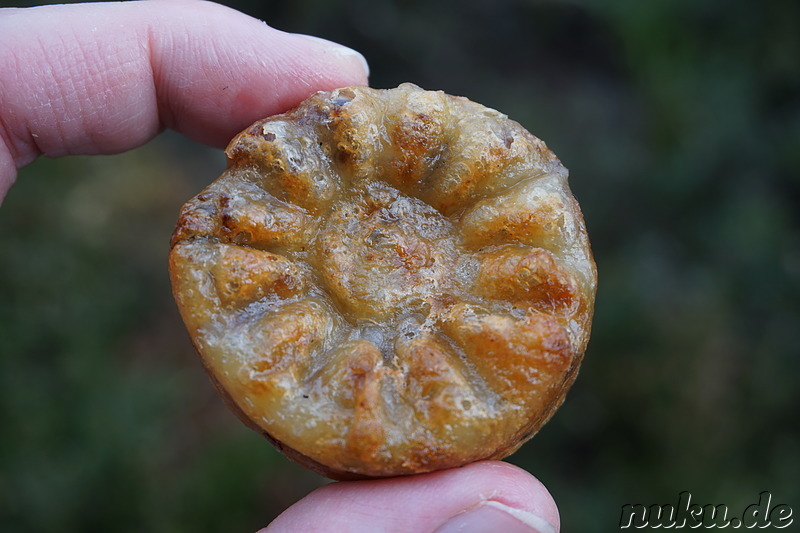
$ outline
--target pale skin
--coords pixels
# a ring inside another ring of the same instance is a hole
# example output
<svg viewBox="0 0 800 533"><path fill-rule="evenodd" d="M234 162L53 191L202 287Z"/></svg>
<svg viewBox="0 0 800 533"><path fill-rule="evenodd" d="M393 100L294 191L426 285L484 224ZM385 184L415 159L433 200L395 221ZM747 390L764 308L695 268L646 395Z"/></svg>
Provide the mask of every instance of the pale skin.
<svg viewBox="0 0 800 533"><path fill-rule="evenodd" d="M238 132L256 120L289 109L316 91L368 83L366 63L360 54L330 42L277 31L262 22L217 4L188 0L168 0L0 10L0 203L17 177L17 170L42 155L53 157L75 154L110 154L135 149L167 127L201 143L222 148ZM559 529L558 509L546 488L528 472L504 462L487 461L448 471L394 479L334 483L317 490L287 509L265 531L436 531L554 531Z"/></svg>

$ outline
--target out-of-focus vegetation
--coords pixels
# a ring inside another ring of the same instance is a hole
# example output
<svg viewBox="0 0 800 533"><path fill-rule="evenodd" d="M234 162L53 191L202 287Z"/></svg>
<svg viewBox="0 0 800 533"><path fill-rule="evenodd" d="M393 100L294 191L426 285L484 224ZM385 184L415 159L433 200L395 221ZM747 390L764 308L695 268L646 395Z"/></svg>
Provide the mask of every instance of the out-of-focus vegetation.
<svg viewBox="0 0 800 533"><path fill-rule="evenodd" d="M467 97L505 112L546 141L571 171L571 185L584 210L600 274L595 326L583 369L562 410L511 460L539 476L559 502L565 531L600 532L615 530L623 503L671 503L686 489L701 503L725 503L738 514L764 490L800 512L800 433L797 418L800 393L800 5L796 1L665 0L583 1L289 1L228 3L287 31L315 34L362 50L372 66L371 85L386 88L405 81ZM323 480L284 460L264 439L242 426L216 396L196 360L171 299L166 268L167 241L180 206L225 166L221 155L167 133L144 148L119 156L41 160L23 170L0 212L0 523L2 531L242 531L256 529Z"/></svg>

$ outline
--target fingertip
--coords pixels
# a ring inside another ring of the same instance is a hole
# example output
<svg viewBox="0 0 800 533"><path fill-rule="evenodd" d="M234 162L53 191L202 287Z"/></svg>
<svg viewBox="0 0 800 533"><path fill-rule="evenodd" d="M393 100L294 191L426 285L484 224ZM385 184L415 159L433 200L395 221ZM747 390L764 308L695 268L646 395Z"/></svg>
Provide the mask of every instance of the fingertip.
<svg viewBox="0 0 800 533"><path fill-rule="evenodd" d="M499 513L526 526L544 531L558 531L559 519L557 507L548 491L536 478L520 468L496 461L485 461L454 469L406 477L377 480L333 483L315 491L288 509L264 530L272 533L286 531L321 531L322 526L331 531L432 531L444 526L451 520L464 520L466 513L480 509L488 510L488 514Z"/></svg>
<svg viewBox="0 0 800 533"><path fill-rule="evenodd" d="M204 47L186 51L187 41L173 38L157 40L154 47L153 60L157 73L156 86L162 96L159 108L166 125L200 142L222 147L237 133L257 120L291 109L315 92L368 83L368 67L362 55L351 49L333 42L300 34L287 33L271 27L266 23L224 6L202 2L184 14L184 31L190 35L205 34ZM174 34L175 30L170 23L158 31L161 35Z"/></svg>
<svg viewBox="0 0 800 533"><path fill-rule="evenodd" d="M483 479L493 479L496 485L497 491L493 496L480 502L480 504L487 504L496 509L504 508L506 512L522 511L516 515L522 519L526 513L533 517L532 521L536 521L537 517L550 524L555 531L560 531L560 517L557 505L549 491L541 481L529 472L519 467L503 461L483 461L465 466L476 483Z"/></svg>
<svg viewBox="0 0 800 533"><path fill-rule="evenodd" d="M353 85L366 84L370 74L370 67L364 55L353 49L319 37L303 34L292 34L295 36L308 41L317 46L321 47L335 58L342 61L347 65L347 69L355 71L353 75L357 77L360 74L356 71L361 68L361 83L356 83Z"/></svg>

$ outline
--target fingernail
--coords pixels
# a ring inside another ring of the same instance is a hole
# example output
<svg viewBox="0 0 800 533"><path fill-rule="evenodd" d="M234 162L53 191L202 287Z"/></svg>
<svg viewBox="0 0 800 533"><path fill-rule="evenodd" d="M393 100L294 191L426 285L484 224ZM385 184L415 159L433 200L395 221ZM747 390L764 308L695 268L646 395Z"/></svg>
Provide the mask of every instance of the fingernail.
<svg viewBox="0 0 800 533"><path fill-rule="evenodd" d="M353 49L325 39L310 35L302 34L294 34L300 37L319 43L324 44L333 53L343 57L354 57L359 60L367 77L370 75L370 69L367 60L362 54Z"/></svg>
<svg viewBox="0 0 800 533"><path fill-rule="evenodd" d="M454 516L437 529L434 533L481 533L497 531L503 531L503 533L557 533L556 528L545 519L530 512L516 509L495 501L485 501L475 507Z"/></svg>

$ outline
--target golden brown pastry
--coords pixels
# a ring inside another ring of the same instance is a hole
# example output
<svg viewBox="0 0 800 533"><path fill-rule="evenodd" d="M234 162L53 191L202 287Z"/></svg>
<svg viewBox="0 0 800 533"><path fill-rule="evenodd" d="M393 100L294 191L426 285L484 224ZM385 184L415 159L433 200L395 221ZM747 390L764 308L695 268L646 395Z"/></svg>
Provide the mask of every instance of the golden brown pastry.
<svg viewBox="0 0 800 533"><path fill-rule="evenodd" d="M574 380L588 340L597 276L580 210L567 185L567 171L544 143L502 114L462 98L405 84L391 90L351 87L313 95L293 111L259 121L237 136L227 148L229 166L222 176L184 206L171 243L170 270L175 298L194 344L215 384L243 421L263 434L291 458L333 479L402 475L441 469L511 454L551 417Z"/></svg>

